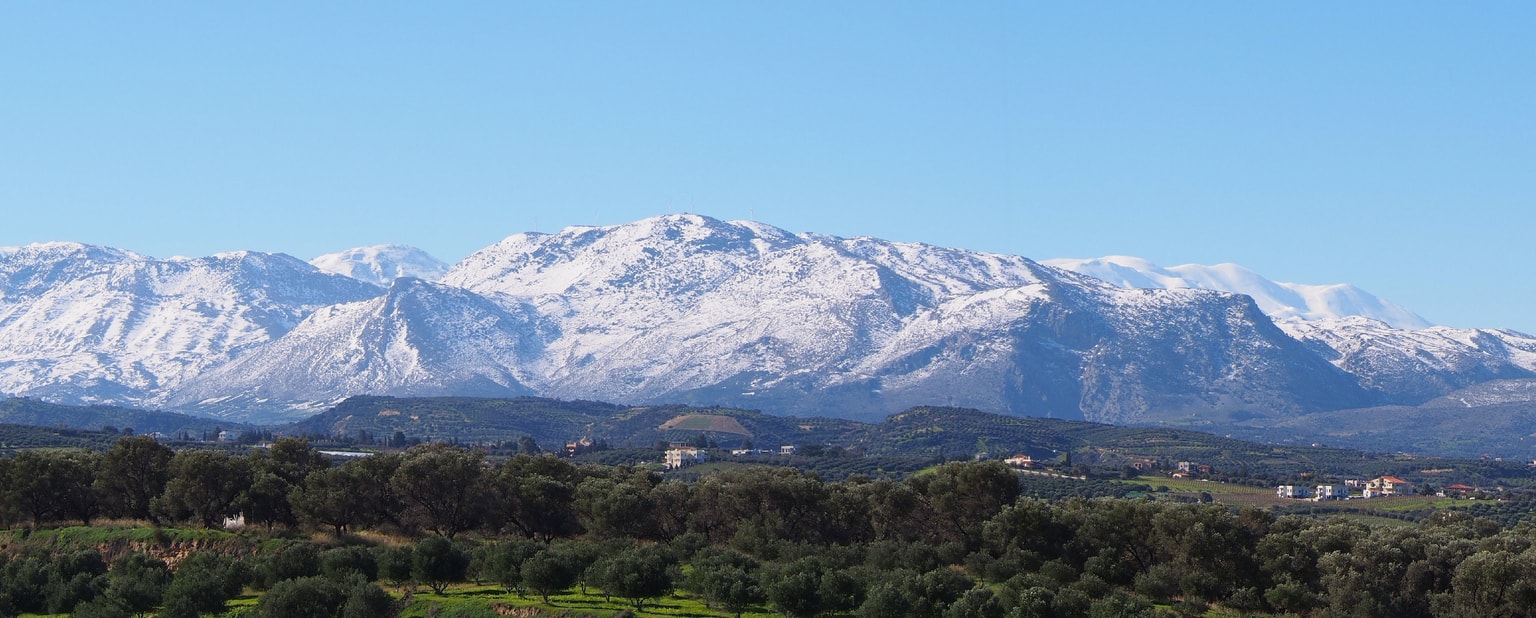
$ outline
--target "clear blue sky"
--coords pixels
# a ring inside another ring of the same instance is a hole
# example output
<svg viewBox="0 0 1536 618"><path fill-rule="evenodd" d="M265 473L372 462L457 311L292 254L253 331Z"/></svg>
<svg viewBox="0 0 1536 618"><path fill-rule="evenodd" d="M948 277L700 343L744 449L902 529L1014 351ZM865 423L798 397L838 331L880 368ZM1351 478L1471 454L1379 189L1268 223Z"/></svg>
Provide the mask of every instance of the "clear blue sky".
<svg viewBox="0 0 1536 618"><path fill-rule="evenodd" d="M253 248L308 257L365 243L413 243L450 262L512 233L686 211L846 236L867 235L1047 258L1129 254L1166 264L1237 262L1276 279L1312 283L1352 282L1444 324L1535 329L1536 49L1530 38L1532 4L1331 3L1264 5L1250 3L538 2L85 3L17 2L0 5L0 246L65 239L116 246L164 257Z"/></svg>

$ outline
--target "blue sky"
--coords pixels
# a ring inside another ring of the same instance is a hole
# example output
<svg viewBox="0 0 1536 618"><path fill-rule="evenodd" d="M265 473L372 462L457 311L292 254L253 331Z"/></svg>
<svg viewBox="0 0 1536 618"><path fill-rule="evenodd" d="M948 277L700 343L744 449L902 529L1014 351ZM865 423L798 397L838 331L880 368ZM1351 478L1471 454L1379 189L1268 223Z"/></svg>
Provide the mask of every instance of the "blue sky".
<svg viewBox="0 0 1536 618"><path fill-rule="evenodd" d="M514 232L624 222L670 211L759 220L792 230L881 237L1049 258L1128 254L1165 264L1237 262L1275 279L1311 283L1352 282L1444 324L1536 330L1532 197L1536 191L1536 48L1529 42L1532 5L1138 3L651 2L267 3L161 3L6 3L0 15L0 246L63 239L116 246L164 257L243 249L286 252L303 258L364 244L413 243L450 262Z"/></svg>

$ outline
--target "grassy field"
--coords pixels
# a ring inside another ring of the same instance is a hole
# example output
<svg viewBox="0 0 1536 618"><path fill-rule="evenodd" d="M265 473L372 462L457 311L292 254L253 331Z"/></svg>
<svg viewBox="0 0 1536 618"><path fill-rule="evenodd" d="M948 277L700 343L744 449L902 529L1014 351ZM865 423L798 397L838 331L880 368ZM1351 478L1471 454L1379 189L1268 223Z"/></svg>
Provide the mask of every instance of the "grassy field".
<svg viewBox="0 0 1536 618"><path fill-rule="evenodd" d="M1231 484L1193 479L1174 479L1158 476L1139 476L1126 482L1149 485L1153 487L1166 486L1172 491L1181 492L1209 492L1214 496L1219 495L1254 495L1261 494L1274 495L1274 489Z"/></svg>
<svg viewBox="0 0 1536 618"><path fill-rule="evenodd" d="M1403 520L1391 518L1393 514L1420 512L1465 507L1480 503L1475 500L1426 496L1408 496L1341 501L1315 502L1303 499L1290 499L1277 497L1272 488L1240 485L1194 479L1173 479L1157 476L1143 476L1120 482L1145 484L1154 487L1165 486L1176 495L1197 496L1202 492L1210 494L1213 500L1220 503L1245 506L1308 506L1316 512L1338 511L1339 515L1374 523L1384 523L1392 525L1404 525ZM1377 512L1383 516L1371 515Z"/></svg>
<svg viewBox="0 0 1536 618"><path fill-rule="evenodd" d="M441 596L424 587L416 588L399 618L423 618L435 615L453 615L468 610L481 610L468 612L462 615L478 617L502 615L529 618L564 616L568 618L591 617L604 618L626 610L642 616L686 618L718 618L734 616L727 612L710 609L701 600L677 596L648 600L641 611L636 611L633 605L620 598L606 599L593 588L587 595L574 590L567 594L552 595L547 605L536 595L520 596L493 585L460 584L451 586ZM249 590L230 601L223 616L231 618L244 618L252 616L260 593ZM742 613L743 618L765 618L781 616L764 607ZM21 614L22 618L65 618L65 615ZM385 587L397 599L404 596L403 591Z"/></svg>
<svg viewBox="0 0 1536 618"><path fill-rule="evenodd" d="M441 613L460 607L489 608L506 612L502 615L521 615L509 612L515 608L530 608L544 610L551 616L567 612L573 616L594 616L605 617L621 611L628 610L642 616L695 617L700 618L724 617L732 614L710 609L700 600L675 596L665 597L648 601L641 611L635 612L634 606L621 599L607 600L594 590L586 595L574 590L567 594L553 595L547 605L536 595L521 596L507 592L499 586L462 584L450 587L444 595L438 595L427 589L417 589L400 618L421 618L431 615L435 605ZM767 617L780 615L763 608L742 614L748 617Z"/></svg>
<svg viewBox="0 0 1536 618"><path fill-rule="evenodd" d="M1130 480L1120 481L1128 484L1144 484L1155 488L1165 486L1174 494L1197 498L1202 493L1209 493L1213 500L1220 503L1249 506L1278 506L1292 503L1293 501L1277 497L1272 488L1257 487L1194 479L1174 479L1158 476L1139 476Z"/></svg>

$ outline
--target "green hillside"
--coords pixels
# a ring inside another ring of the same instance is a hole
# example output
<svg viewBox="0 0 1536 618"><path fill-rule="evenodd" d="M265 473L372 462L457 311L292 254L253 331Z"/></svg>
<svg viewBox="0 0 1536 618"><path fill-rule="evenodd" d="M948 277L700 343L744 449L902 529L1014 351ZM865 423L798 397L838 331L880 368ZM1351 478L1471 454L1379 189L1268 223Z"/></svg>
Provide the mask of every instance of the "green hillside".
<svg viewBox="0 0 1536 618"><path fill-rule="evenodd" d="M399 431L409 438L480 443L510 441L529 435L543 445L555 445L585 437L604 440L615 446L648 446L658 441L687 441L703 433L722 446L799 444L845 442L864 425L846 420L771 416L755 411L675 405L629 407L590 401L565 401L541 398L486 399L457 397L411 398L364 396L350 398L327 412L284 428L283 432L349 438L362 433L384 439Z"/></svg>
<svg viewBox="0 0 1536 618"><path fill-rule="evenodd" d="M197 435L219 429L234 431L245 431L251 427L240 423L159 411L151 411L111 406L74 406L54 404L27 398L10 398L0 400L0 423L96 430L108 426L120 429L130 429L139 434L161 433L170 436L186 433Z"/></svg>
<svg viewBox="0 0 1536 618"><path fill-rule="evenodd" d="M649 447L657 442L690 442L702 437L727 449L750 444L760 449L788 445L836 447L865 456L921 460L968 459L982 453L999 458L1022 452L1042 461L1069 461L1101 470L1151 463L1166 469L1184 460L1211 466L1220 477L1256 479L1327 478L1369 478L1387 473L1439 485L1461 482L1478 485L1536 486L1536 471L1517 462L1446 459L1308 446L1264 444L1183 429L1114 426L1076 421L999 415L969 409L942 407L917 407L873 424L837 419L774 416L751 410L675 405L630 407L596 402L525 398L506 399L353 397L327 412L277 432L353 439L361 433L378 442L398 432L411 439L456 441L464 443L503 443L529 435L547 448L585 437L605 442L614 447Z"/></svg>

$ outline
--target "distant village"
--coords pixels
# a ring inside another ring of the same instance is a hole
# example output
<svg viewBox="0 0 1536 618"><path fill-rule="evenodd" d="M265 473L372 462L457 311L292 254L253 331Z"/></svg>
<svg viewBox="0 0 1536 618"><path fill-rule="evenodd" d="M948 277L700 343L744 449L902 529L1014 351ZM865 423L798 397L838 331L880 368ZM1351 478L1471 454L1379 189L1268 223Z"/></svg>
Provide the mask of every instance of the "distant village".
<svg viewBox="0 0 1536 618"><path fill-rule="evenodd" d="M1418 487L1413 483L1392 475L1385 475L1370 479L1345 479L1336 484L1298 485L1292 484L1276 486L1276 497L1299 500L1327 501L1417 495ZM665 468L674 470L708 461L707 449L675 442L664 454ZM1189 461L1179 461L1168 476L1173 479L1208 478L1214 471L1210 465ZM797 445L784 445L776 449L735 449L730 451L731 457L754 456L793 456L797 454ZM1480 492L1480 488L1462 484L1453 484L1440 489L1434 494L1441 497L1466 498ZM1018 470L1031 470L1040 464L1029 455L1015 454L1000 461ZM1149 460L1134 463L1129 466L1139 472L1153 472L1159 468L1156 462ZM989 459L988 454L982 453L976 459Z"/></svg>

